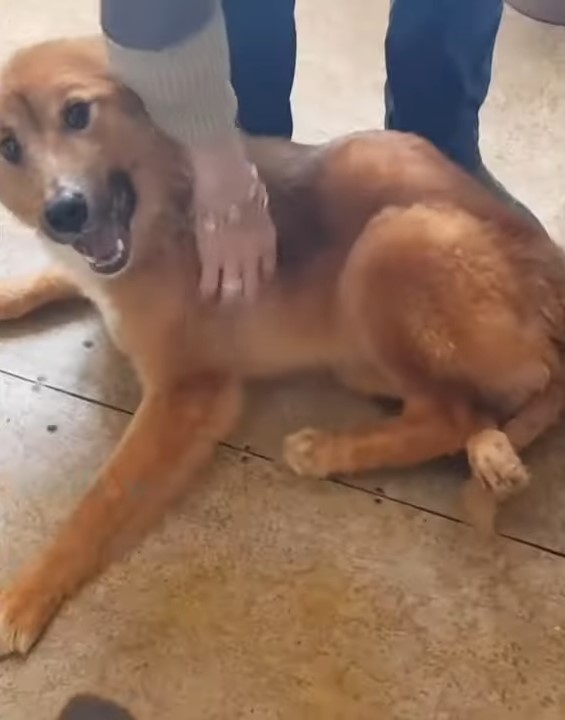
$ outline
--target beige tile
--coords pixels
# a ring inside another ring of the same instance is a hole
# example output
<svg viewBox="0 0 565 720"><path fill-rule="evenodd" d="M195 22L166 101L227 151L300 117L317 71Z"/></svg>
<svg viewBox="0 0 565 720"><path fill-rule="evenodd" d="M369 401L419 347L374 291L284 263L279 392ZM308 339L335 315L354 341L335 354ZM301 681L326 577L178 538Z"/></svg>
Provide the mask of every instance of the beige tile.
<svg viewBox="0 0 565 720"><path fill-rule="evenodd" d="M79 690L99 691L125 703L143 720L205 720L229 718L351 720L492 720L561 720L565 714L562 677L565 617L563 559L505 539L483 547L463 526L372 495L330 484L295 480L275 464L224 450L207 480L176 515L137 552L85 592L64 613L27 663L10 662L0 668L0 720L52 720L67 696ZM36 385L0 375L0 584L39 547L76 500L121 433L128 417L46 388L45 383L129 410L135 406L138 392L126 365L109 346L96 318L85 309L48 312L26 322L0 327L0 369L41 382ZM559 240L565 242L565 94L565 29L538 24L508 10L499 39L492 90L483 114L482 145L486 162L537 213ZM299 70L295 92L297 139L315 142L349 130L382 125L383 45L388 1L351 0L346 4L299 0ZM233 443L277 459L283 434L303 425L343 427L378 416L377 408L322 380L285 381L255 389L248 413ZM559 430L534 448L529 457L535 479L533 490L510 506L503 517L503 532L565 552L565 499L561 476L565 461ZM47 6L44 0L0 0L3 22L0 61L20 45L52 36L95 32L98 0L52 0ZM455 515L456 490L466 471L459 464L441 463L410 473L378 475L357 481L358 486L437 512ZM0 209L0 278L40 266L45 258L18 225Z"/></svg>
<svg viewBox="0 0 565 720"><path fill-rule="evenodd" d="M3 328L0 355L0 369L95 399L130 412L136 407L138 396L137 386L127 364L110 346L96 318L86 310L79 314L69 310L45 313L25 323L15 323ZM304 377L260 384L250 389L248 407L240 427L229 442L280 462L283 436L304 427L318 427L330 430L346 429L375 423L386 416L381 407L369 400L360 398L341 388L330 378ZM565 448L560 439L564 428L559 428L525 455L533 474L532 488L504 508L500 517L499 531L565 553L565 487L562 481L562 469L565 465ZM385 471L347 480L358 487L449 516L460 517L459 491L466 474L465 462L444 461L402 472Z"/></svg>
<svg viewBox="0 0 565 720"><path fill-rule="evenodd" d="M506 7L497 43L492 84L482 115L481 145L485 162L518 197L532 208L556 239L565 244L565 202L561 189L565 180L565 95L562 91L562 79L565 74L565 28L546 25L531 20ZM385 78L383 46L388 12L388 0L349 0L346 11L341 3L323 3L319 0L306 0L298 3L299 33L299 68L295 90L296 136L307 141L320 141L351 130L381 127L383 123L382 90Z"/></svg>
<svg viewBox="0 0 565 720"><path fill-rule="evenodd" d="M0 582L5 582L7 576L44 539L49 528L68 513L79 495L85 490L89 479L107 456L130 417L121 413L108 411L96 405L55 392L39 385L8 377L0 373L0 424L2 435L0 450Z"/></svg>
<svg viewBox="0 0 565 720"><path fill-rule="evenodd" d="M96 313L87 306L68 305L60 308L47 309L26 320L2 324L0 331L0 369L48 385L52 386L130 411L136 408L139 398L139 392L136 380L126 360L111 344Z"/></svg>
<svg viewBox="0 0 565 720"><path fill-rule="evenodd" d="M68 313L71 319L61 327L58 323L67 313L45 313L35 320L13 325L3 333L0 367L48 385L69 389L131 411L135 408L138 395L137 386L125 362L112 350L95 318ZM386 416L379 406L341 389L329 378L294 378L290 380L256 386L249 392L249 405L240 428L229 441L234 445L279 461L283 435L304 427L314 426L331 430L352 428L362 424L371 424ZM565 551L565 488L562 481L562 469L565 465L565 449L560 439L563 429L559 428L526 455L535 479L530 490L506 507L501 514L500 531L557 550ZM440 513L461 518L458 491L467 474L464 462L446 462L432 464L409 471L369 473L365 477L348 479L353 485Z"/></svg>
<svg viewBox="0 0 565 720"><path fill-rule="evenodd" d="M25 0L25 2L12 2L12 0L0 0L0 11L4 20L2 36L2 43L0 47L0 61L23 45L42 41L49 38L97 33L97 25L98 9L100 4L98 0L84 0L76 3L71 0L51 0L47 3L42 0Z"/></svg>
<svg viewBox="0 0 565 720"><path fill-rule="evenodd" d="M241 448L247 446L263 455L280 461L283 435L304 427L318 427L330 430L338 430L373 425L386 418L386 414L377 403L355 396L328 380L303 379L282 382L255 389L241 428L234 438L234 444ZM500 532L565 553L565 486L563 482L563 469L565 465L565 447L562 441L564 429L561 425L527 452L524 457L532 473L532 486L501 509L498 526ZM353 486L434 512L457 518L463 517L460 501L460 488L467 475L467 463L462 458L430 463L411 470L374 472L344 480Z"/></svg>
<svg viewBox="0 0 565 720"><path fill-rule="evenodd" d="M565 180L565 100L559 79L565 72L565 29L541 25L508 10L500 33L493 86L482 120L484 157L509 185L536 210L560 240L565 238L563 187ZM341 5L326 6L323 14L314 0L303 1L298 8L300 42L298 79L294 90L298 138L316 141L355 129L382 124L381 91L384 80L383 43L388 3L351 0L345 22ZM132 411L139 394L127 366L107 342L98 322L87 312L68 312L43 314L34 320L3 327L0 364L3 369ZM232 442L276 459L284 434L306 425L345 427L376 417L374 406L334 387L330 382L294 381L268 385L254 392L246 420ZM532 491L516 501L502 516L502 531L556 549L565 547L565 506L560 471L565 459L555 434L531 454L535 482ZM466 472L463 466L444 463L404 474L383 473L358 483L369 489L381 488L392 497L442 513L458 516L457 489ZM11 51L15 45L49 35L90 32L96 29L96 2L80 5L58 0L57 11L38 22L35 3L10 5L11 39L0 53ZM3 229L0 256L2 274L19 272L43 262L42 253L32 251L20 228L0 213L0 225ZM527 62L520 62L520 74L515 72L516 60L524 48L528 49Z"/></svg>
<svg viewBox="0 0 565 720"><path fill-rule="evenodd" d="M224 450L206 479L167 523L127 560L120 563L71 603L27 661L9 661L0 669L0 718L51 720L67 698L77 691L96 692L122 702L137 714L137 720L204 720L238 718L347 720L454 718L458 720L559 720L565 710L562 671L565 661L565 560L503 539L484 547L462 526L328 483L298 481L269 463ZM89 475L107 453L124 426L123 416L45 389L36 393L24 382L0 378L0 404L5 422L0 453L2 500L0 507L0 583L42 543L87 485ZM46 432L47 423L59 426L56 433Z"/></svg>
<svg viewBox="0 0 565 720"><path fill-rule="evenodd" d="M495 58L493 86L484 109L481 128L482 146L486 162L507 186L536 212L547 228L561 244L565 244L565 197L560 189L565 182L565 94L562 90L562 82L565 72L565 27L556 27L536 22L511 10L507 10L499 37Z"/></svg>
<svg viewBox="0 0 565 720"><path fill-rule="evenodd" d="M383 91L385 77L384 44L389 4L387 0L348 0L346 9L342 3L323 2L319 0L306 0L297 4L298 44L298 67L293 97L297 139L309 142L320 142L351 131L383 127L384 122Z"/></svg>

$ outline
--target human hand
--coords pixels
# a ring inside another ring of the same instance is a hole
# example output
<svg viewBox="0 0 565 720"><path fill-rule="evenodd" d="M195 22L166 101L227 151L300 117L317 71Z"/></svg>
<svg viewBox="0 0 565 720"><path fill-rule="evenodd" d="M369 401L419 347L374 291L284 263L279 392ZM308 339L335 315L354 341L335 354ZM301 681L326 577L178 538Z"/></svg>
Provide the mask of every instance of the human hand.
<svg viewBox="0 0 565 720"><path fill-rule="evenodd" d="M191 149L195 180L196 241L201 264L200 291L205 298L211 298L219 291L224 302L242 297L250 301L256 297L261 279L267 279L273 274L276 263L276 232L269 213L266 189L258 177L256 168L247 161L242 141L238 133L234 131L231 135L213 143L201 144Z"/></svg>

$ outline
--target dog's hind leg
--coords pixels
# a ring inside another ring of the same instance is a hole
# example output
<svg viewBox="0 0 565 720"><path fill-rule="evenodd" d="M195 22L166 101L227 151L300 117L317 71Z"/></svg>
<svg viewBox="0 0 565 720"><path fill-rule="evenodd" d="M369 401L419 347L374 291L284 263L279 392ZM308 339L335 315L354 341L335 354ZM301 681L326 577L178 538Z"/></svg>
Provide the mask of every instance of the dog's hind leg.
<svg viewBox="0 0 565 720"><path fill-rule="evenodd" d="M384 421L375 427L353 433L334 434L308 429L303 430L286 438L284 445L284 459L296 473L321 477L339 473L354 473L373 469L406 467L447 455L455 454L465 448L468 438L483 428L482 421L464 403L447 406L432 399L419 397L407 400L400 416Z"/></svg>
<svg viewBox="0 0 565 720"><path fill-rule="evenodd" d="M507 435L514 448L518 451L525 449L547 430L556 424L562 415L565 408L565 387L561 381L549 383L545 389L532 397L513 418L509 420L503 428L503 432Z"/></svg>
<svg viewBox="0 0 565 720"><path fill-rule="evenodd" d="M0 593L0 655L27 652L37 640L64 601L73 596L81 586L104 568L118 553L131 546L162 517L167 507L181 495L195 475L210 459L218 442L231 431L240 413L241 395L239 384L224 378L199 376L190 381L172 383L145 396L130 426L113 456L102 470L98 479L75 510L62 526L50 545L29 568L24 571L6 591Z"/></svg>
<svg viewBox="0 0 565 720"><path fill-rule="evenodd" d="M489 534L493 533L498 505L510 497L522 491L529 483L529 476L517 453L526 448L547 430L558 422L565 407L565 391L561 380L549 383L542 391L533 395L511 419L500 429L493 428L484 430L469 439L467 446L467 454L472 473L471 477L464 486L462 496L465 515L471 524L484 533Z"/></svg>
<svg viewBox="0 0 565 720"><path fill-rule="evenodd" d="M13 320L21 318L39 308L52 303L69 299L82 297L80 290L63 271L54 268L31 276L18 279L0 280L0 321Z"/></svg>

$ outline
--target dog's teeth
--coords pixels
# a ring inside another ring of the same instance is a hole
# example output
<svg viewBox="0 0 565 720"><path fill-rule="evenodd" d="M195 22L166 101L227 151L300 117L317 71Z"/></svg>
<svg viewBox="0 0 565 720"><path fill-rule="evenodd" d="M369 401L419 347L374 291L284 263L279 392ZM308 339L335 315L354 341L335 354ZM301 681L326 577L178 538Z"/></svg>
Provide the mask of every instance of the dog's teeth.
<svg viewBox="0 0 565 720"><path fill-rule="evenodd" d="M126 245L122 238L117 238L115 244L115 249L111 255L101 259L88 255L83 255L84 259L95 269L103 269L114 264L120 260L126 251Z"/></svg>
<svg viewBox="0 0 565 720"><path fill-rule="evenodd" d="M125 244L121 238L118 238L116 242L116 248L111 256L102 260L94 260L95 267L103 268L113 264L119 260L125 251Z"/></svg>

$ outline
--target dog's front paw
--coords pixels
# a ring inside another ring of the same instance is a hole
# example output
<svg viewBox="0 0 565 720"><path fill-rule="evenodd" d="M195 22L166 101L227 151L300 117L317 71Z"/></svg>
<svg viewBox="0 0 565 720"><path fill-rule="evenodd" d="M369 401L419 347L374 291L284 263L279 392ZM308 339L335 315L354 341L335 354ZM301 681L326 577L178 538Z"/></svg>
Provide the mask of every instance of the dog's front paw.
<svg viewBox="0 0 565 720"><path fill-rule="evenodd" d="M44 630L55 611L57 604L39 593L34 593L32 588L14 586L6 591L0 591L0 659L14 654L26 655L36 642Z"/></svg>
<svg viewBox="0 0 565 720"><path fill-rule="evenodd" d="M474 477L481 481L483 485L492 491L498 502L503 501L525 489L530 484L530 475L515 451L506 435L498 430L486 430L471 438L467 448L469 461Z"/></svg>
<svg viewBox="0 0 565 720"><path fill-rule="evenodd" d="M22 298L21 288L15 282L5 281L0 281L0 321L14 320L20 318L25 312L25 304Z"/></svg>
<svg viewBox="0 0 565 720"><path fill-rule="evenodd" d="M285 438L283 448L283 456L285 461L294 472L299 475L306 475L323 478L331 473L327 461L327 437L323 432L307 428Z"/></svg>

